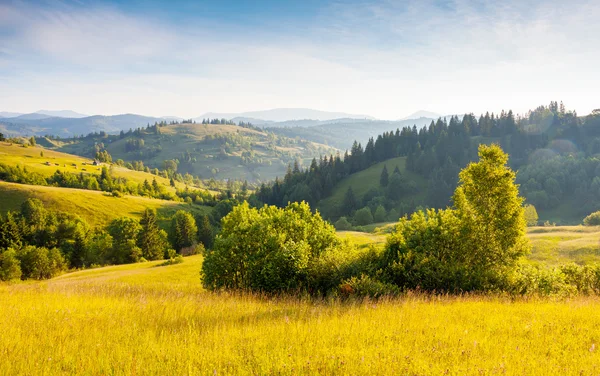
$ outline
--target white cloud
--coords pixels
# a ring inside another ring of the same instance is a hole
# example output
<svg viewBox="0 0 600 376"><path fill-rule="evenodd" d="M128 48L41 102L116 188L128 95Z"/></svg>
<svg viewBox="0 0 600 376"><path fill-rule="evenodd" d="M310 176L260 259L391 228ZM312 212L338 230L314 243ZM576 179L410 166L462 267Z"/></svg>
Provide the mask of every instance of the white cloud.
<svg viewBox="0 0 600 376"><path fill-rule="evenodd" d="M151 115L196 116L206 111L232 112L279 107L311 107L328 110L367 113L384 118L398 118L417 109L426 109L443 113L511 109L521 111L554 100L562 100L582 113L598 107L593 95L599 83L596 65L600 55L594 45L600 32L600 7L592 2L505 2L456 0L441 6L429 1L394 2L385 1L350 4L335 3L324 10L305 34L271 35L268 30L230 36L196 24L176 27L162 21L125 14L113 8L101 7L86 9L79 7L40 8L20 3L0 6L0 24L13 32L0 35L0 101L3 110L32 111L41 108L71 109L87 113L112 113L135 112Z"/></svg>

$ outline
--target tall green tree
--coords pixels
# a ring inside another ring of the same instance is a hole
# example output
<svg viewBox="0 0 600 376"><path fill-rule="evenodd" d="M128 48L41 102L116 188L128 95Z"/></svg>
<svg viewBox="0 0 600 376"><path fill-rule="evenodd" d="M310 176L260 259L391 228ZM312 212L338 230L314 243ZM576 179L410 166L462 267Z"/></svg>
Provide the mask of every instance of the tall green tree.
<svg viewBox="0 0 600 376"><path fill-rule="evenodd" d="M526 224L523 205L523 198L519 196L518 188L515 183L516 173L507 166L508 156L498 145L479 145L479 162L469 164L459 175L459 185L456 190L453 199L458 216L465 228L463 232L463 239L465 246L469 247L471 256L469 262L488 268L504 268L514 265L517 259L529 251L529 245L526 235Z"/></svg>
<svg viewBox="0 0 600 376"><path fill-rule="evenodd" d="M197 222L198 224L198 240L203 244L206 249L212 248L214 237L214 231L210 222L208 215L202 215Z"/></svg>
<svg viewBox="0 0 600 376"><path fill-rule="evenodd" d="M355 210L356 210L358 206L358 202L351 187L348 187L348 188L345 194L342 204L341 213L348 216L352 215Z"/></svg>
<svg viewBox="0 0 600 376"><path fill-rule="evenodd" d="M194 217L188 212L179 209L174 216L171 223L171 227L169 236L171 243L177 252L181 252L183 248L189 247L195 244L198 230Z"/></svg>
<svg viewBox="0 0 600 376"><path fill-rule="evenodd" d="M161 259L164 255L165 250L169 248L167 240L167 236L166 232L158 227L157 220L156 210L154 209L147 208L142 215L140 222L141 228L138 237L138 246L141 250L142 256L147 260L156 260Z"/></svg>
<svg viewBox="0 0 600 376"><path fill-rule="evenodd" d="M384 166L382 172L380 176L380 185L383 187L387 187L387 186L389 182L389 174L387 168L387 167L384 163Z"/></svg>
<svg viewBox="0 0 600 376"><path fill-rule="evenodd" d="M142 254L141 250L137 245L138 235L141 229L139 222L131 218L123 217L112 221L108 227L108 231L112 239L112 251L109 257L109 261L114 264L119 264L135 262L139 261Z"/></svg>

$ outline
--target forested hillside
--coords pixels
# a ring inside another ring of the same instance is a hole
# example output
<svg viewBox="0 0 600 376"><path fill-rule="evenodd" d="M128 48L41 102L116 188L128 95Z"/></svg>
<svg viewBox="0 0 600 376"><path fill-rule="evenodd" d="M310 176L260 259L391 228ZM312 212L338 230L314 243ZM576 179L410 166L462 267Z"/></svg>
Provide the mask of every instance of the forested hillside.
<svg viewBox="0 0 600 376"><path fill-rule="evenodd" d="M299 139L293 139L260 129L246 123L233 124L223 119L216 121L207 119L201 124L188 121L174 124L158 123L141 128L131 129L118 135L110 135L104 132L91 134L85 137L70 139L62 139L56 144L59 150L92 158L98 154L106 151L113 161L121 160L125 162L158 169L171 169L182 175L187 175L203 179L231 180L255 182L265 182L285 173L286 166L296 161L307 166L312 158L336 152L333 148L312 142Z"/></svg>
<svg viewBox="0 0 600 376"><path fill-rule="evenodd" d="M539 210L542 220L550 220L559 223L580 223L583 217L600 208L600 110L596 110L586 117L580 117L573 111L567 111L562 103L553 102L548 106L541 106L523 116L515 116L512 111L502 112L498 115L487 113L478 117L472 114L433 121L426 128L408 127L387 132L368 140L365 146L355 141L350 151L343 156L339 154L327 156L313 162L307 169L294 168L289 170L283 179L277 179L273 184L261 186L255 197L262 202L283 206L289 201L305 200L314 205L336 193L338 199L325 201L326 205L322 205L326 217L336 221L340 216L353 217L362 207L369 207L371 217L380 205L388 213L393 209L411 213L418 205L439 208L447 207L458 180L458 171L476 158L478 144L499 143L510 156L511 167L518 171L517 178L522 196ZM382 162L404 156L406 171L384 171ZM371 168L369 175L352 178L355 184L348 183L354 174L359 174ZM339 187L342 183L346 189L345 198L340 202ZM374 179L373 166L379 163L380 179ZM409 199L416 192L424 193L423 200ZM337 202L338 208L331 207L331 202ZM364 185L369 185L370 189L365 192ZM390 197L390 190L398 197ZM419 184L424 178L427 184ZM355 193L358 188L361 195Z"/></svg>

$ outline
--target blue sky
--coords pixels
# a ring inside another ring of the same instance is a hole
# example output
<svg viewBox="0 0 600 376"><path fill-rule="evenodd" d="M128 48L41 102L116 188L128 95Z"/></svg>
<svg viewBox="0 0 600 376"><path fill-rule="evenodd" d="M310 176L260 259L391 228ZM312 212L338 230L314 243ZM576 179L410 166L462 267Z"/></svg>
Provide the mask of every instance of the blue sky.
<svg viewBox="0 0 600 376"><path fill-rule="evenodd" d="M206 112L236 112L283 107L301 107L369 114L384 119L397 119L421 109L445 114L510 109L521 112L552 100L562 100L583 115L600 106L597 91L600 81L597 65L600 57L597 41L600 36L600 5L595 1L490 1L228 1L30 1L0 0L0 111L30 112L40 109L70 109L89 114L139 113L148 115L194 117Z"/></svg>

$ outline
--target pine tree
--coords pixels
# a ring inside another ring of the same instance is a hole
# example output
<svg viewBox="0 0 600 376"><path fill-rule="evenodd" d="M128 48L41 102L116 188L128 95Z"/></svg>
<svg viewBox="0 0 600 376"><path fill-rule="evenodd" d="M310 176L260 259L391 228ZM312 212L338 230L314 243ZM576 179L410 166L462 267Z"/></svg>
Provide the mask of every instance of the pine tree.
<svg viewBox="0 0 600 376"><path fill-rule="evenodd" d="M380 177L380 185L383 187L387 187L387 186L389 182L389 174L387 169L387 165L386 167L385 163Z"/></svg>
<svg viewBox="0 0 600 376"><path fill-rule="evenodd" d="M140 221L141 229L138 236L138 245L142 252L142 256L147 260L156 260L162 258L168 246L166 239L166 233L158 227L157 222L156 209L146 209L144 212Z"/></svg>
<svg viewBox="0 0 600 376"><path fill-rule="evenodd" d="M344 198L341 210L342 213L346 215L352 215L353 213L357 208L358 203L356 198L351 187L349 187L346 192Z"/></svg>
<svg viewBox="0 0 600 376"><path fill-rule="evenodd" d="M176 251L180 252L184 248L192 246L195 242L198 231L195 220L190 213L182 210L179 210L172 219L170 237L171 243Z"/></svg>
<svg viewBox="0 0 600 376"><path fill-rule="evenodd" d="M204 215L197 221L198 225L198 240L203 244L206 249L212 248L214 238L214 234L213 229L208 216Z"/></svg>

